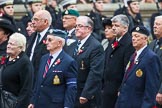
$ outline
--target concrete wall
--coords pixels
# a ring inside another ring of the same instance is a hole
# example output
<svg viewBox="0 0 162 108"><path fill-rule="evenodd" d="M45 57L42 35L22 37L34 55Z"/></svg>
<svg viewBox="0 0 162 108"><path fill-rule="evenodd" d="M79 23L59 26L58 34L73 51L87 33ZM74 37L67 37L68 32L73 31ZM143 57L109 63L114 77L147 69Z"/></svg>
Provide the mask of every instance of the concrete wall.
<svg viewBox="0 0 162 108"><path fill-rule="evenodd" d="M156 4L148 4L150 3L146 4L147 3L143 4L142 3L140 4L141 12L143 19L148 19L151 15L152 13L157 12ZM115 3L111 4L111 3L109 4L104 4L104 9L103 14L109 17L111 17L113 14L115 10L119 8L119 4L121 3ZM18 19L22 17L22 16L26 14L25 11L26 13L24 6L25 5L16 5L14 6L15 10L15 18ZM80 10L80 14L83 15L87 14L92 8L91 4L85 4L87 5L79 4L77 5L79 12ZM123 5L122 3L121 6Z"/></svg>

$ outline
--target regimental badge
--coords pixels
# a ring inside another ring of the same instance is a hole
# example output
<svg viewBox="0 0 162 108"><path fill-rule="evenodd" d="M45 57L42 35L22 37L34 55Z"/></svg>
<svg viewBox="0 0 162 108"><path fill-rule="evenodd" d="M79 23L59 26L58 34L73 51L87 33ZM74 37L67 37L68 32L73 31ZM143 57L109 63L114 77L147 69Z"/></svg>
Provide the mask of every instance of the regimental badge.
<svg viewBox="0 0 162 108"><path fill-rule="evenodd" d="M141 29L138 27L136 27L136 31L139 31Z"/></svg>
<svg viewBox="0 0 162 108"><path fill-rule="evenodd" d="M53 80L53 84L56 85L60 84L60 80L58 76L59 75L55 75Z"/></svg>
<svg viewBox="0 0 162 108"><path fill-rule="evenodd" d="M140 69L139 68L136 72L136 76L138 77L142 77L143 73L144 72Z"/></svg>
<svg viewBox="0 0 162 108"><path fill-rule="evenodd" d="M53 33L53 29L50 29L49 32L51 35Z"/></svg>
<svg viewBox="0 0 162 108"><path fill-rule="evenodd" d="M85 68L84 61L82 59L81 64L81 68L79 69L84 70Z"/></svg>
<svg viewBox="0 0 162 108"><path fill-rule="evenodd" d="M68 14L69 13L67 9L65 12L65 14Z"/></svg>

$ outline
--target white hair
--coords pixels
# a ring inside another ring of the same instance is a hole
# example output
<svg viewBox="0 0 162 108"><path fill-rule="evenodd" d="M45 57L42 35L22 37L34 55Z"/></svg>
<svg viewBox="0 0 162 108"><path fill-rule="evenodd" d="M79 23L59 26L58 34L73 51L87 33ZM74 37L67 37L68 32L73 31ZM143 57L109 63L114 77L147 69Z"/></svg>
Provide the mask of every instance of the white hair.
<svg viewBox="0 0 162 108"><path fill-rule="evenodd" d="M19 33L15 32L17 33L13 33L10 37L10 39L11 39L15 40L17 45L20 46L22 51L25 51L26 49L26 38L23 34Z"/></svg>
<svg viewBox="0 0 162 108"><path fill-rule="evenodd" d="M162 15L158 16L156 16L155 19L162 19Z"/></svg>

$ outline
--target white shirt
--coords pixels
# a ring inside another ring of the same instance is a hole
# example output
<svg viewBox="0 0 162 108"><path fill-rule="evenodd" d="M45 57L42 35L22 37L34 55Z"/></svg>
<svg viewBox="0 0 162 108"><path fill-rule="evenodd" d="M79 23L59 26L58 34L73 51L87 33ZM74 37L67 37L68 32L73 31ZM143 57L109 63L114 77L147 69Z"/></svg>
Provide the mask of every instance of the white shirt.
<svg viewBox="0 0 162 108"><path fill-rule="evenodd" d="M68 36L71 36L72 32L76 29L74 28L68 31Z"/></svg>
<svg viewBox="0 0 162 108"><path fill-rule="evenodd" d="M81 43L78 48L78 51L80 49L90 36L92 34L90 34L82 40L81 41L80 39Z"/></svg>
<svg viewBox="0 0 162 108"><path fill-rule="evenodd" d="M52 55L53 59L52 57L50 65L49 67L51 67L51 66L56 59L60 53L61 53L62 49L58 51Z"/></svg>
<svg viewBox="0 0 162 108"><path fill-rule="evenodd" d="M33 45L30 56L30 60L31 62L34 54L34 51L35 49L38 36L38 34L37 35L37 36ZM46 33L48 31L49 27L47 28L41 32L39 33L41 36L39 40L39 42L40 42Z"/></svg>
<svg viewBox="0 0 162 108"><path fill-rule="evenodd" d="M135 62L139 60L138 59L139 56L142 52L147 46L146 44L144 47L137 51L136 52L137 54L135 58Z"/></svg>

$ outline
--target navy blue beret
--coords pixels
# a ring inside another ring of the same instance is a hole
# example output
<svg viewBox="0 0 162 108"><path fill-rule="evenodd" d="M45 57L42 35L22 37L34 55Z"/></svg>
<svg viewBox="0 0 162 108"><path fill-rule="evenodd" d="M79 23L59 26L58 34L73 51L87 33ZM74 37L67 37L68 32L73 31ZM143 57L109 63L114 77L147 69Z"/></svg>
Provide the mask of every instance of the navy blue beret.
<svg viewBox="0 0 162 108"><path fill-rule="evenodd" d="M65 39L67 37L67 33L66 32L59 29L50 29L48 32L48 34L55 36L60 37Z"/></svg>
<svg viewBox="0 0 162 108"><path fill-rule="evenodd" d="M149 36L149 32L147 28L143 26L138 26L134 27L131 31L132 34L132 32L136 32L144 34L148 36Z"/></svg>

